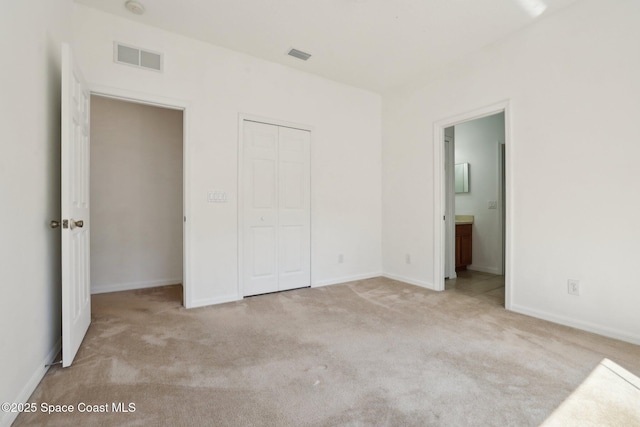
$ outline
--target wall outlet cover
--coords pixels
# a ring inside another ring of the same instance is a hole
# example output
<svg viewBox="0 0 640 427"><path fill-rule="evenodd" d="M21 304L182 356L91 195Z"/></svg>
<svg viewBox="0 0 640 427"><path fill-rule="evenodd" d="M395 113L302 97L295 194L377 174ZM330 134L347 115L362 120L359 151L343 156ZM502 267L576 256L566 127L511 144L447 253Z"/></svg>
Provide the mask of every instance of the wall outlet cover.
<svg viewBox="0 0 640 427"><path fill-rule="evenodd" d="M567 282L568 293L571 295L579 296L580 294L580 287L579 280L573 279L569 279Z"/></svg>

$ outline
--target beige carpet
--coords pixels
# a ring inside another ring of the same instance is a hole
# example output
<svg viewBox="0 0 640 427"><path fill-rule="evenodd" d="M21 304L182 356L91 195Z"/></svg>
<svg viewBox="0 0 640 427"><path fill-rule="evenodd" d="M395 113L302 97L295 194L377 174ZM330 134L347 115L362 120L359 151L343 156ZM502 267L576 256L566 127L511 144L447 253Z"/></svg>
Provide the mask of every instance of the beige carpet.
<svg viewBox="0 0 640 427"><path fill-rule="evenodd" d="M540 425L606 356L635 374L640 374L640 347L505 311L494 298L475 297L455 290L438 293L386 279L379 278L320 288L299 290L250 298L238 302L192 310L181 308L181 288L177 286L93 296L93 322L72 368L52 367L29 401L38 403L108 405L109 413L22 414L14 425L55 425L288 426L531 426ZM134 413L113 413L112 402L135 403Z"/></svg>
<svg viewBox="0 0 640 427"><path fill-rule="evenodd" d="M621 427L640 426L640 378L606 358L600 364L589 376L552 414L544 423L542 427Z"/></svg>

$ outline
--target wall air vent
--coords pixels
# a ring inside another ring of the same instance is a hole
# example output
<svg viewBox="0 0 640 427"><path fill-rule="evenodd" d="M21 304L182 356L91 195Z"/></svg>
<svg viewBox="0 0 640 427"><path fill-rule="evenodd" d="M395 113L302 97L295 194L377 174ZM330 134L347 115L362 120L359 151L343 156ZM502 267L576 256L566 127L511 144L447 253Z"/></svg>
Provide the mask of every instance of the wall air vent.
<svg viewBox="0 0 640 427"><path fill-rule="evenodd" d="M163 72L163 54L136 47L116 42L114 42L114 61L117 63L124 64L160 72Z"/></svg>
<svg viewBox="0 0 640 427"><path fill-rule="evenodd" d="M299 59L306 61L307 60L311 57L311 54L292 48L288 53L288 55L292 56Z"/></svg>

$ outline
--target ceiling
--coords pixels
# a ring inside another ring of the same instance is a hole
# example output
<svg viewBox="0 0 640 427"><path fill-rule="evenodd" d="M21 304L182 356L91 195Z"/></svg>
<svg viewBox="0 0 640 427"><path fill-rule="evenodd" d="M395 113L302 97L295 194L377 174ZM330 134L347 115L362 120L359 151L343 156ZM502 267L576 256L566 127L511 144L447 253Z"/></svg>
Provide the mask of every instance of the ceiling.
<svg viewBox="0 0 640 427"><path fill-rule="evenodd" d="M384 92L424 75L430 70L475 51L578 0L178 0L139 0L147 10L142 16L132 14L124 6L125 0L76 0L76 2L113 14L312 73L354 86L378 92ZM313 54L307 62L286 55L291 47ZM541 5L546 5L544 12L536 17Z"/></svg>

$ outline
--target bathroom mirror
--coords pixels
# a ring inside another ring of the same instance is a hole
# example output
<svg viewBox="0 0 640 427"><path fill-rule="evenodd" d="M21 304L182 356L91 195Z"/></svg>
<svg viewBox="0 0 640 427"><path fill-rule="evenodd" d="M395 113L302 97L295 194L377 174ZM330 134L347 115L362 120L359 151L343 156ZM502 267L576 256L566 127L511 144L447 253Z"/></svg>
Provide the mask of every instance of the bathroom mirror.
<svg viewBox="0 0 640 427"><path fill-rule="evenodd" d="M455 164L455 193L469 193L469 164L467 163Z"/></svg>

